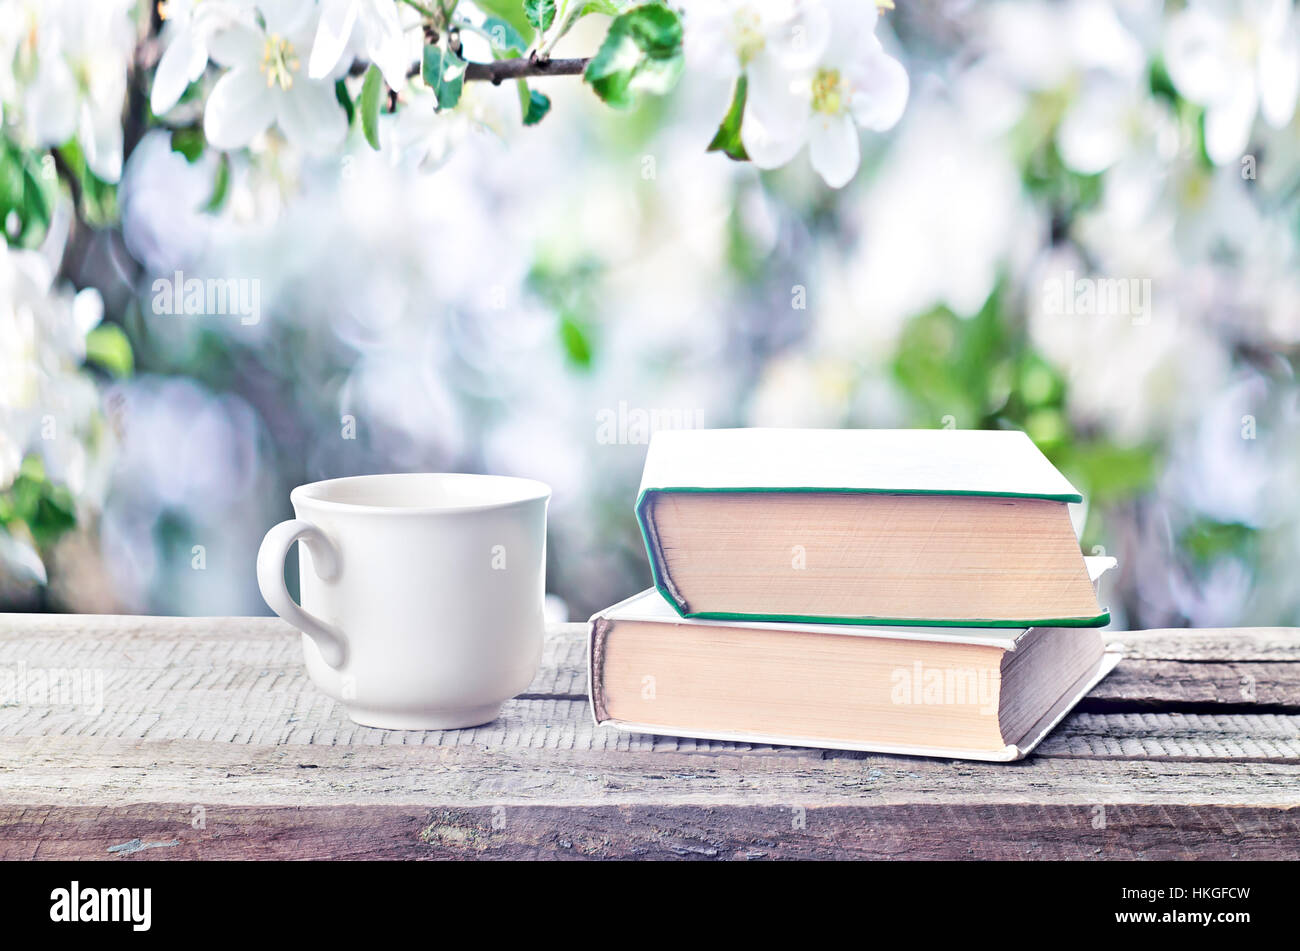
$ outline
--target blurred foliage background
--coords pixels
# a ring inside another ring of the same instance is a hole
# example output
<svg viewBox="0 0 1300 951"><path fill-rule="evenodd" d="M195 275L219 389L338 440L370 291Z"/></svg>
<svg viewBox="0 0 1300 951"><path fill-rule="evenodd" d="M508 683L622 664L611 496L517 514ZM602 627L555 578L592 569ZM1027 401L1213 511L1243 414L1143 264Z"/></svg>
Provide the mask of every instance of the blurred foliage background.
<svg viewBox="0 0 1300 951"><path fill-rule="evenodd" d="M877 31L911 76L909 108L892 133L864 138L862 171L844 190L828 190L803 158L773 173L705 151L719 119L693 93L690 66L672 95L612 114L576 79L546 79L554 107L541 124L520 128L516 91L477 83L447 134L448 156L433 172L368 149L356 129L342 159L310 160L271 138L247 154L217 154L188 123L128 125L121 183L105 185L72 144L47 152L23 148L8 127L0 154L0 210L9 246L0 281L0 608L22 610L213 614L265 613L252 568L262 533L290 513L288 489L312 480L380 471L459 470L529 475L552 484L549 584L554 615L582 618L650 583L631 508L651 425L1023 428L1084 493L1083 548L1120 559L1107 597L1117 626L1300 625L1300 391L1294 373L1300 350L1300 132L1291 88L1289 119L1276 128L1250 102L1244 151L1214 138L1225 120L1194 79L1208 69L1279 98L1263 53L1280 15L1294 29L1293 4L900 0ZM156 281L177 276L256 281L259 318L156 314ZM1062 313L1052 300L1090 282L1120 281L1149 293L1143 306ZM1205 50L1183 37L1189 17L1218 17L1231 50ZM556 55L590 53L600 34L578 28ZM20 247L42 256L47 273L16 257Z"/></svg>

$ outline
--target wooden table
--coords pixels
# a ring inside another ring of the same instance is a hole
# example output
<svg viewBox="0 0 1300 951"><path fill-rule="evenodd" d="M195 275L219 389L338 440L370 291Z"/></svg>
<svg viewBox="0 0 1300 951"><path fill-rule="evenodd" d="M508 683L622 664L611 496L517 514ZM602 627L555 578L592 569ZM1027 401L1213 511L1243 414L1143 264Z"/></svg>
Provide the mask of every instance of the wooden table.
<svg viewBox="0 0 1300 951"><path fill-rule="evenodd" d="M355 726L305 678L298 634L276 618L181 619L0 614L0 858L114 858L125 861L179 858L613 858L764 859L818 857L903 858L1297 858L1300 847L1300 633L1295 629L1171 630L1109 635L1127 645L1128 657L1028 760L1011 764L989 764L633 736L594 726L587 707L582 625L564 625L549 632L544 664L534 684L492 724L463 732L389 732ZM42 682L75 685L82 678L83 695L42 695ZM103 710L93 708L95 683L102 683ZM12 696L24 676L26 702Z"/></svg>

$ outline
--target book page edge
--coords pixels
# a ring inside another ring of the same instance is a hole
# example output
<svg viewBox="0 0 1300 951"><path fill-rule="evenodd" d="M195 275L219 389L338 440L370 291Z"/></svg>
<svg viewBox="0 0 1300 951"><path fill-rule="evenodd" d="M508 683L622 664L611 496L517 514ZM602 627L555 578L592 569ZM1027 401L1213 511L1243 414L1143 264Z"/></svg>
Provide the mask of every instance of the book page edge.
<svg viewBox="0 0 1300 951"><path fill-rule="evenodd" d="M1111 673L1123 658L1123 645L1117 642L1107 643L1099 663L1081 677L1026 734L1013 746L1018 752L1016 759L1022 758L1034 750L1098 683Z"/></svg>

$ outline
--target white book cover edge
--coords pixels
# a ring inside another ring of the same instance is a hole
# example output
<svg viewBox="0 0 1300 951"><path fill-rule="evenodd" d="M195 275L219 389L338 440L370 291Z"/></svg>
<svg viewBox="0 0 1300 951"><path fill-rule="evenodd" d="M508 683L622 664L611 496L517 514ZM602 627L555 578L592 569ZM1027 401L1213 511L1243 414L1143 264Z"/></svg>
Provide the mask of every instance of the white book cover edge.
<svg viewBox="0 0 1300 951"><path fill-rule="evenodd" d="M777 429L752 428L707 430L662 430L652 434L639 493L675 489L717 491L728 489L881 492L1039 497L1079 503L1083 497L1023 432L1008 430L957 430Z"/></svg>

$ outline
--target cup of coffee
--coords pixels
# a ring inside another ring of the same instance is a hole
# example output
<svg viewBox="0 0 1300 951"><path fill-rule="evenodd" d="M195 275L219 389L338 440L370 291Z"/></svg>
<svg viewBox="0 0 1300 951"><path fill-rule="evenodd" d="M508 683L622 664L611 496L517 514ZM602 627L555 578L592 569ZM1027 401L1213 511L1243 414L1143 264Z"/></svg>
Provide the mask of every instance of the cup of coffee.
<svg viewBox="0 0 1300 951"><path fill-rule="evenodd" d="M344 706L355 723L389 729L455 729L483 724L496 718L504 702L527 689L540 664L544 632L545 534L549 486L531 479L469 474L394 474L342 478L300 486L290 493L296 517L272 527L260 547L257 564L259 587L270 609L302 632L307 673L321 690ZM298 541L301 604L292 600L284 581L284 560Z"/></svg>

